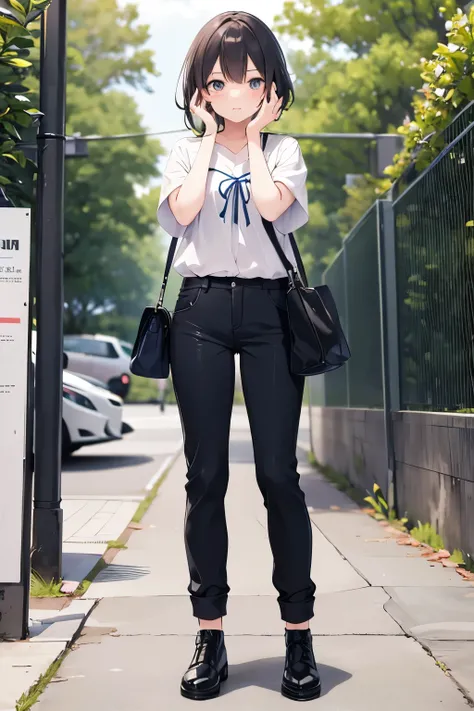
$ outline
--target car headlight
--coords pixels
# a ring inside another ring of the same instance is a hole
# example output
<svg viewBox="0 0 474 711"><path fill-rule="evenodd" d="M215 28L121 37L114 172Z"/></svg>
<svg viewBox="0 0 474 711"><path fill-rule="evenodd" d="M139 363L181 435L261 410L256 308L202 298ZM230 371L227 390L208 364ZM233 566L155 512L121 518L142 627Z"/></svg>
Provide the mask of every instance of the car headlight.
<svg viewBox="0 0 474 711"><path fill-rule="evenodd" d="M63 386L63 397L71 401L80 406L91 410L95 410L97 409L90 399L78 392L68 387Z"/></svg>

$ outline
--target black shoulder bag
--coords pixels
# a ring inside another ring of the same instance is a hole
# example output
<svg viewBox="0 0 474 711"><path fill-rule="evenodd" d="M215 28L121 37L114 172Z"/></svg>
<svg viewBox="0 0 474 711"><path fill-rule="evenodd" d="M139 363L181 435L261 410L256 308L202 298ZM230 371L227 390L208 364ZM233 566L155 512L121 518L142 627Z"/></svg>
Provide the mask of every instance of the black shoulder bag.
<svg viewBox="0 0 474 711"><path fill-rule="evenodd" d="M262 218L263 225L288 274L290 285L287 295L287 307L291 336L290 368L292 373L307 376L327 372L340 367L350 358L350 351L341 326L336 306L329 287L325 285L309 287L303 263L293 234L289 232L289 238L296 260L298 270L296 274L293 266L286 256L278 240L272 223ZM269 133L262 133L262 146L264 150Z"/></svg>
<svg viewBox="0 0 474 711"><path fill-rule="evenodd" d="M157 379L165 379L169 376L170 366L169 341L169 334L171 322L171 314L163 305L164 296L168 277L179 238L173 237L169 248L163 281L158 301L155 307L146 307L143 312L131 357L130 369L133 374L143 377Z"/></svg>

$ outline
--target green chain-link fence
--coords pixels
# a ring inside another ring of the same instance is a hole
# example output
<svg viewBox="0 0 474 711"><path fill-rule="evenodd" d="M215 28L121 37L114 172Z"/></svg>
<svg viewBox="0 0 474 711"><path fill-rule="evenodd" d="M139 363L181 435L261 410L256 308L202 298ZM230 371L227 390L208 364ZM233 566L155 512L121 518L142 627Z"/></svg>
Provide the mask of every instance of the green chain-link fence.
<svg viewBox="0 0 474 711"><path fill-rule="evenodd" d="M406 410L457 411L474 408L474 122L474 104L465 110L445 132L445 138L451 141L429 167L398 196L395 188L391 217L395 230L396 288L398 324L400 407ZM378 234L383 232L381 213L375 203L344 241L342 250L324 274L324 281L332 290L353 355L346 366L323 377L323 383L311 389L320 395L314 403L340 407L383 408L381 325Z"/></svg>

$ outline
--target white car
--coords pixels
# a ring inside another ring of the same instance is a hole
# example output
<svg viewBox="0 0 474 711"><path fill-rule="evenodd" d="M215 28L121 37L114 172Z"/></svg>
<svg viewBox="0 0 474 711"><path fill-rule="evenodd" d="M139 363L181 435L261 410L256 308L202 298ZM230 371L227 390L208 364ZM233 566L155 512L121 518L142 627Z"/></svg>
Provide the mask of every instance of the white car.
<svg viewBox="0 0 474 711"><path fill-rule="evenodd" d="M99 387L72 373L65 369L63 373L63 409L62 432L62 448L63 458L67 457L84 445L89 445L116 439L121 439L124 434L132 431L131 427L123 422L123 403L122 399L104 388ZM36 346L36 332L32 333L32 359L35 364Z"/></svg>
<svg viewBox="0 0 474 711"><path fill-rule="evenodd" d="M122 438L124 431L131 431L122 421L123 413L123 403L122 399L109 391L98 387L71 372L63 370L63 420L62 443L63 458L68 456L83 446Z"/></svg>
<svg viewBox="0 0 474 711"><path fill-rule="evenodd" d="M130 385L130 361L133 345L112 336L96 334L94 335L64 335L64 350L68 356L69 370L75 373L93 378L102 382L114 393L126 399Z"/></svg>

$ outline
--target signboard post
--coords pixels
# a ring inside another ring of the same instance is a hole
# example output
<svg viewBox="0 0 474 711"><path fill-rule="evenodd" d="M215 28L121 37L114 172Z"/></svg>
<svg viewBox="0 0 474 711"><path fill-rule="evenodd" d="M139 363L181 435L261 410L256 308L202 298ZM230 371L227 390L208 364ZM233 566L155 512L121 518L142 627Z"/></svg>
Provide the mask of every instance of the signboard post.
<svg viewBox="0 0 474 711"><path fill-rule="evenodd" d="M24 639L28 632L28 609L30 564L32 492L32 430L33 410L31 406L32 384L32 371L30 355L31 328L30 311L30 278L31 210L24 208L11 208L1 207L0 212L0 639Z"/></svg>

